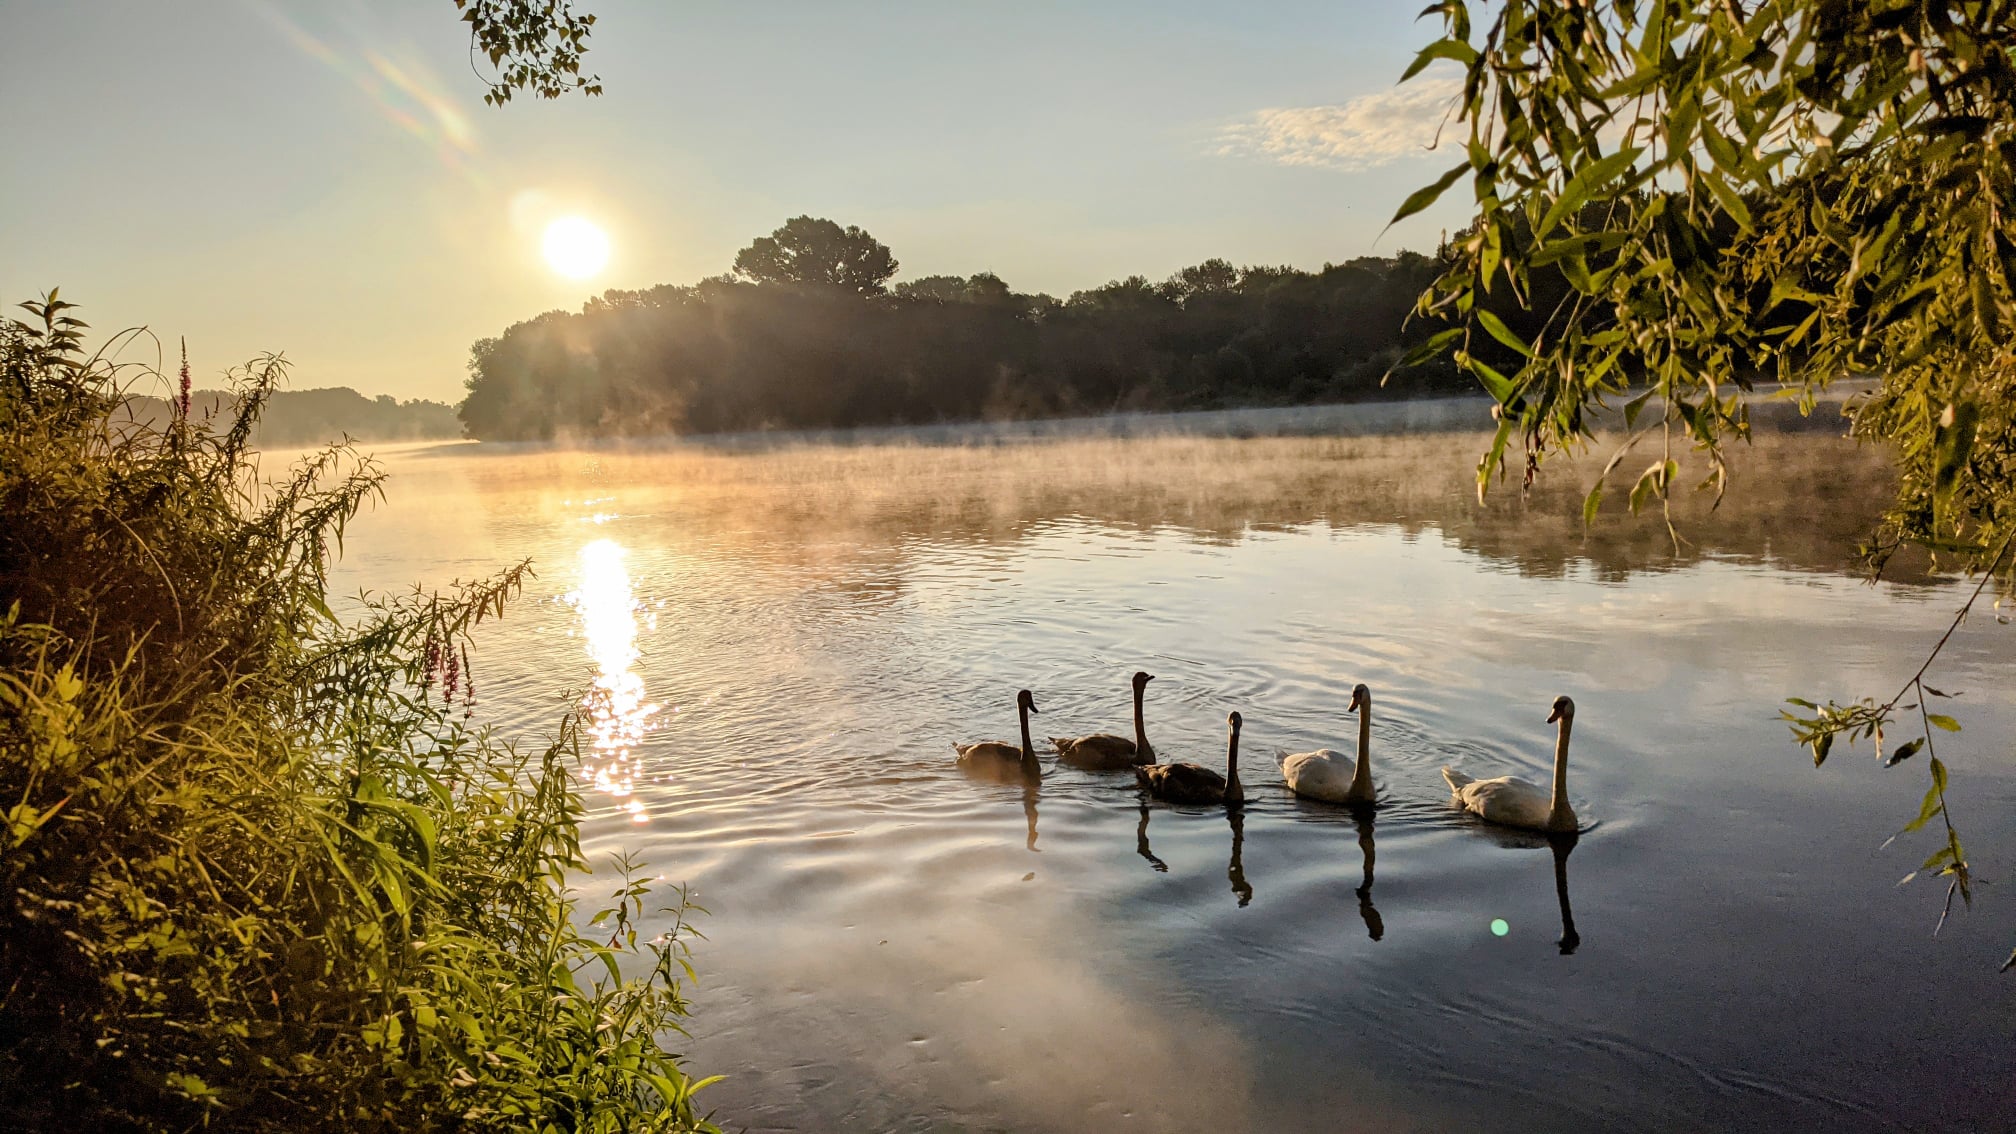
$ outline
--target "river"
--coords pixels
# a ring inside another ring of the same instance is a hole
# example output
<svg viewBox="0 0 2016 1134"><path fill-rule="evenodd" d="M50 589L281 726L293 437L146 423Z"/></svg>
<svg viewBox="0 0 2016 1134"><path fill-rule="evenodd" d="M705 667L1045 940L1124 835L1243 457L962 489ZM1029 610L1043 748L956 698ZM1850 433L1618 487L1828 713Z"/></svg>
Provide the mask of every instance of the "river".
<svg viewBox="0 0 2016 1134"><path fill-rule="evenodd" d="M1470 477L1484 438L1462 430L1373 437L1288 412L1109 428L888 432L869 437L594 447L437 445L384 450L390 496L350 532L339 587L440 585L530 557L539 575L521 602L477 639L478 716L506 733L538 740L589 691L588 853L632 852L703 903L689 1064L729 1078L702 1095L728 1127L755 1130L2011 1130L2016 978L1995 973L2016 935L2007 887L1988 885L1934 937L1944 887L1898 882L1936 847L1931 830L1883 841L1914 815L1927 782L1923 758L1885 771L1867 748L1842 748L1818 771L1776 718L1784 697L1888 695L1916 666L1965 593L1909 564L1870 586L1849 559L1891 485L1881 454L1824 433L1761 434L1719 510L1682 500L1677 552L1662 525L1609 507L1585 534L1580 493L1607 453L1547 465L1530 495L1513 478L1480 505ZM1033 690L1040 737L1128 729L1128 675L1151 670L1146 723L1163 757L1223 766L1226 712L1243 713L1244 811L1142 804L1129 777L1053 768L1036 791L966 781L952 766L953 742L1015 736L1015 690ZM1985 611L1961 630L1936 674L1967 731L1935 738L1952 772L1951 807L1982 879L2009 878L2016 788L2008 630ZM1451 809L1438 768L1547 780L1553 742L1549 703L1564 692L1578 702L1569 791L1586 827L1572 847L1482 828ZM1376 818L1292 797L1273 764L1281 753L1354 744L1350 689L1372 689Z"/></svg>

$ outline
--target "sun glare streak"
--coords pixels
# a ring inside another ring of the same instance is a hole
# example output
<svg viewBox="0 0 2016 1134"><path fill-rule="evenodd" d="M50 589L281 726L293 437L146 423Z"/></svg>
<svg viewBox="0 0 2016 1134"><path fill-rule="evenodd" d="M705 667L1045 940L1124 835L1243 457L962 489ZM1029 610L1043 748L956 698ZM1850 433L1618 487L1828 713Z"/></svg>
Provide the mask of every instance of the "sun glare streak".
<svg viewBox="0 0 2016 1134"><path fill-rule="evenodd" d="M465 175L481 189L488 184L471 162L477 149L472 121L442 94L440 86L421 67L399 65L372 48L359 48L353 53L339 50L307 30L273 4L257 1L250 5L297 49L358 88L372 101L383 116L401 130L431 147L444 165Z"/></svg>
<svg viewBox="0 0 2016 1134"><path fill-rule="evenodd" d="M648 822L648 810L633 794L638 776L638 752L660 706L647 700L644 682L636 667L641 655L636 644L638 607L625 563L626 551L612 539L598 539L584 546L579 553L579 586L567 599L577 610L588 653L598 669L595 684L584 701L592 752L587 771L596 788L618 799L635 822Z"/></svg>

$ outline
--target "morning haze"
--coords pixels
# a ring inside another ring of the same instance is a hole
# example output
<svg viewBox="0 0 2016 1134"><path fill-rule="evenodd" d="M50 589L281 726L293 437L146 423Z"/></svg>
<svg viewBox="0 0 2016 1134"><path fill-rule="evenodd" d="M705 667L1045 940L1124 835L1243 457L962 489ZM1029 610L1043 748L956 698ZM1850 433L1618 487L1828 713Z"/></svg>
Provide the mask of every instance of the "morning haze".
<svg viewBox="0 0 2016 1134"><path fill-rule="evenodd" d="M2016 17L1996 6L1439 4L1423 15L1375 3L646 3L641 0L240 1L226 5L13 3L0 10L0 285L14 304L0 320L0 1129L174 1132L513 1131L1979 1131L2011 1129L2011 839L2016 711L2005 604L2016 586L2016 322Z"/></svg>

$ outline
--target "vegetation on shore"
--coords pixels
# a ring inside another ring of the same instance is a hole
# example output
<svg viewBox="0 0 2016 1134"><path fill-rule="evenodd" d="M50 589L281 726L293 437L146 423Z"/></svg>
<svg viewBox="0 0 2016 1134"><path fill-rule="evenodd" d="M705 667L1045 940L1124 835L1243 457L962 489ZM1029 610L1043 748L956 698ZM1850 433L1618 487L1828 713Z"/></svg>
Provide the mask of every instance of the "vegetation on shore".
<svg viewBox="0 0 2016 1134"><path fill-rule="evenodd" d="M187 385L161 429L125 415L121 368L82 349L82 325L54 293L0 328L0 638L0 1127L105 1130L708 1130L676 1055L691 906L675 894L669 932L650 938L638 926L654 897L629 863L617 863L608 909L587 917L570 885L583 874L571 720L547 746L522 750L470 725L469 630L501 611L528 574L524 564L449 592L367 597L361 617L341 621L329 609L327 570L349 519L381 489L380 473L341 447L305 460L280 482L257 484L247 458L250 433L282 370L273 358L247 368L229 427L215 432L191 424Z"/></svg>
<svg viewBox="0 0 2016 1134"><path fill-rule="evenodd" d="M1450 364L1394 370L1434 329L1406 316L1443 264L1414 252L1356 259L1315 272L1206 260L1157 284L1137 275L1067 297L1019 293L993 274L929 277L888 285L898 266L890 250L859 229L799 216L742 251L733 274L690 285L607 292L575 313L552 311L474 344L461 418L470 437L493 440L838 427L1345 401L1467 392L1473 386Z"/></svg>
<svg viewBox="0 0 2016 1134"><path fill-rule="evenodd" d="M393 441L453 439L461 436L460 424L453 405L419 398L401 401L388 394L370 398L348 387L326 387L296 390L274 390L265 400L249 440L259 448L302 448L329 445L347 439L357 441ZM196 425L221 431L230 428L237 412L237 394L228 390L196 389L191 393L189 415ZM136 394L127 399L127 413L158 431L167 428L179 409L170 399Z"/></svg>

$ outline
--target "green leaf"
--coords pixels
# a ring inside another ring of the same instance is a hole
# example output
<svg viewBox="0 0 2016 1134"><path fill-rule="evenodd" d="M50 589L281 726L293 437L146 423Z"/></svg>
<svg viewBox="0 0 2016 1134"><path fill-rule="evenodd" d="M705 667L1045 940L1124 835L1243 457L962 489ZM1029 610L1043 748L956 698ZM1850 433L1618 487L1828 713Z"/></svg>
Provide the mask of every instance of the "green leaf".
<svg viewBox="0 0 2016 1134"><path fill-rule="evenodd" d="M1625 406L1624 413L1627 430L1635 427L1635 421L1648 401L1657 393L1656 387L1648 389Z"/></svg>
<svg viewBox="0 0 2016 1134"><path fill-rule="evenodd" d="M1501 405L1508 404L1512 398L1515 388L1514 383L1499 371L1466 352L1458 352L1458 362L1476 376L1489 395Z"/></svg>
<svg viewBox="0 0 2016 1134"><path fill-rule="evenodd" d="M1927 721L1936 727L1949 732L1961 732L1961 725L1953 718L1946 715L1933 713L1926 716Z"/></svg>
<svg viewBox="0 0 2016 1134"><path fill-rule="evenodd" d="M1923 748L1926 741L1922 738L1918 738L1898 746L1884 763L1883 767L1890 767L1910 758ZM1907 827L1907 831L1916 827Z"/></svg>
<svg viewBox="0 0 2016 1134"><path fill-rule="evenodd" d="M1421 365L1431 360L1443 352L1463 335L1462 328L1451 328L1437 333L1408 352L1397 365L1396 369Z"/></svg>
<svg viewBox="0 0 2016 1134"><path fill-rule="evenodd" d="M1917 806L1917 819L1912 819L1903 826L1903 831L1896 831L1900 835L1906 831L1915 831L1936 817L1945 807L1939 800L1939 785L1932 785L1925 792L1925 800Z"/></svg>
<svg viewBox="0 0 2016 1134"><path fill-rule="evenodd" d="M1815 767L1817 768L1824 764L1830 750L1834 737L1834 733L1826 733L1815 738L1811 744Z"/></svg>
<svg viewBox="0 0 2016 1134"><path fill-rule="evenodd" d="M1468 68L1478 59L1478 52L1466 42L1451 38L1444 38L1421 50L1403 73L1399 81L1405 83L1438 58L1452 60Z"/></svg>
<svg viewBox="0 0 2016 1134"><path fill-rule="evenodd" d="M1390 221L1389 225L1420 212L1432 205L1470 166L1466 162L1452 168L1430 185L1416 191L1406 199Z"/></svg>
<svg viewBox="0 0 2016 1134"><path fill-rule="evenodd" d="M1727 214L1745 231L1751 230L1753 226L1750 212L1740 195L1721 174L1713 170L1702 170L1697 173L1697 181L1705 186Z"/></svg>
<svg viewBox="0 0 2016 1134"><path fill-rule="evenodd" d="M1654 463L1645 470L1633 488L1629 497L1629 506L1632 513L1637 514L1645 503L1656 495L1662 497L1673 476L1677 473L1677 463L1669 460Z"/></svg>
<svg viewBox="0 0 2016 1134"><path fill-rule="evenodd" d="M1933 443L1935 510L1942 513L1947 511L1971 455L1979 416L1978 407L1972 400L1962 400L1948 405L1937 424Z"/></svg>
<svg viewBox="0 0 2016 1134"><path fill-rule="evenodd" d="M1564 218L1572 214L1582 206L1596 189L1600 188L1634 165L1644 147L1631 147L1586 165L1570 179L1534 231L1535 239L1542 239Z"/></svg>
<svg viewBox="0 0 2016 1134"><path fill-rule="evenodd" d="M1499 316L1488 310L1480 307L1475 312L1477 320L1494 339L1528 359L1533 357L1533 350L1501 320Z"/></svg>

